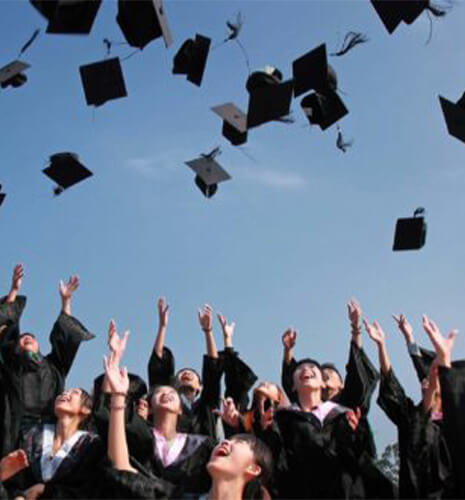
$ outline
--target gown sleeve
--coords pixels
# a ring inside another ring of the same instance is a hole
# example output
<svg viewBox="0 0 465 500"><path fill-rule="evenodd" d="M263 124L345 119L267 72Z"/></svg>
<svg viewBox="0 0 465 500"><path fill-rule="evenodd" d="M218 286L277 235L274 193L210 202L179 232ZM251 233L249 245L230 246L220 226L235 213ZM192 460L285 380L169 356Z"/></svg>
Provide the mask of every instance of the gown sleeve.
<svg viewBox="0 0 465 500"><path fill-rule="evenodd" d="M149 386L151 387L159 385L169 385L175 373L175 359L170 349L166 347L163 347L162 358L158 357L153 349L148 365L148 374Z"/></svg>
<svg viewBox="0 0 465 500"><path fill-rule="evenodd" d="M282 387L287 396L291 402L297 402L296 395L293 389L293 384L292 375L296 364L296 360L293 357L290 364L285 363L283 359L282 365L281 380Z"/></svg>
<svg viewBox="0 0 465 500"><path fill-rule="evenodd" d="M75 318L66 314L61 313L55 323L50 336L50 343L52 347L52 351L45 358L56 367L63 377L66 377L71 368L73 362L81 342L93 339L95 336L91 333Z"/></svg>
<svg viewBox="0 0 465 500"><path fill-rule="evenodd" d="M378 399L378 404L383 410L388 418L399 428L405 428L409 425L410 416L414 408L413 401L407 397L402 387L391 368L389 372L386 375L382 374L379 394Z"/></svg>

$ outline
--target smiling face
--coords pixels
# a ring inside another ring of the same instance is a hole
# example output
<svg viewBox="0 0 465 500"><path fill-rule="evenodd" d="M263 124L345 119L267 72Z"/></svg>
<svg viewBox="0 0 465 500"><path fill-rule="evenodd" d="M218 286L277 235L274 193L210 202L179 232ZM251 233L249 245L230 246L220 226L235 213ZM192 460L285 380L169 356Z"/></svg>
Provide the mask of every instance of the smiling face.
<svg viewBox="0 0 465 500"><path fill-rule="evenodd" d="M329 368L323 368L322 373L322 377L327 389L331 390L332 392L336 391L339 392L343 387L343 383L340 378L336 370Z"/></svg>
<svg viewBox="0 0 465 500"><path fill-rule="evenodd" d="M155 391L151 399L151 406L153 414L155 414L161 411L169 412L170 413L181 414L182 411L181 406L181 401L179 395L175 389L170 386L159 386Z"/></svg>
<svg viewBox="0 0 465 500"><path fill-rule="evenodd" d="M214 448L207 466L208 471L213 480L224 479L222 480L241 479L245 483L261 474L261 467L256 463L256 459L251 445L247 441L240 439L233 438L230 440L224 440Z"/></svg>
<svg viewBox="0 0 465 500"><path fill-rule="evenodd" d="M178 388L183 392L190 392L196 395L200 392L202 387L201 382L198 375L193 370L189 369L183 369L178 372L176 379Z"/></svg>
<svg viewBox="0 0 465 500"><path fill-rule="evenodd" d="M27 352L38 353L39 351L39 345L37 341L33 335L27 334L23 334L20 338L18 343L19 349L22 352Z"/></svg>
<svg viewBox="0 0 465 500"><path fill-rule="evenodd" d="M78 416L82 421L90 414L91 408L90 397L81 388L71 388L61 393L56 399L54 408L57 419L61 416L68 415Z"/></svg>
<svg viewBox="0 0 465 500"><path fill-rule="evenodd" d="M317 365L309 362L307 363L303 363L297 367L293 375L293 387L295 391L299 392L306 389L315 390L320 390L325 387L323 380L321 371Z"/></svg>

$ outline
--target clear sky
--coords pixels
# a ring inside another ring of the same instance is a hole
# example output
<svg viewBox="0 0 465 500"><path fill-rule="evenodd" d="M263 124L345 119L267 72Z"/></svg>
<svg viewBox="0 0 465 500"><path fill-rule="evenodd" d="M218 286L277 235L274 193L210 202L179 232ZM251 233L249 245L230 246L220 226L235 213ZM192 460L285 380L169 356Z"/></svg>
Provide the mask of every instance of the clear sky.
<svg viewBox="0 0 465 500"><path fill-rule="evenodd" d="M350 337L345 303L352 295L358 298L368 319L379 319L388 334L387 344L396 370L408 393L418 400L419 388L401 337L389 315L403 311L413 322L418 340L427 343L419 321L425 311L445 329L465 327L464 291L465 145L447 134L437 95L456 101L465 89L465 5L457 1L447 17L434 22L432 41L426 46L430 27L426 15L388 35L368 0L308 1L165 1L165 8L175 43L167 51L160 38L122 64L129 97L107 103L96 110L86 106L78 66L104 59L103 37L123 41L116 19L117 1L104 0L90 37L47 35L45 21L26 0L0 0L1 66L12 60L36 27L42 28L42 35L22 58L31 64L26 86L0 91L0 181L8 195L0 211L2 233L0 285L7 292L14 263L23 262L27 270L23 288L29 299L22 329L37 332L47 353L47 336L59 309L58 280L77 272L82 284L75 297L74 312L98 337L81 347L68 384L88 386L101 369L108 322L114 317L120 327L132 330L126 360L129 369L144 376L156 329L156 298L162 293L172 305L167 342L174 350L178 364L200 367L205 342L197 324L196 309L206 301L237 324L234 344L262 379L280 380L281 334L290 324L299 331L297 353L345 365ZM223 45L210 53L202 88L195 87L180 76L171 74L172 58L183 41L198 32L218 42L226 35L225 21L240 11L245 19L241 40L248 52L252 69L275 64L289 79L292 60L325 41L332 52L348 30L365 32L371 40L342 58L331 58L350 114L340 122L346 137L355 139L353 147L345 155L335 148L336 129L308 128L297 99L292 103L296 124L274 123L251 131L244 153L221 138L221 120L208 108L231 100L246 110L246 64L236 44ZM41 172L52 153L73 150L96 175L54 199L51 183ZM193 172L183 163L220 144L224 152L218 159L233 177L208 201L193 184ZM392 253L395 219L412 214L418 205L427 208L428 233L426 245L420 252ZM395 430L374 404L371 418L379 448L394 440ZM465 342L459 336L455 355L464 358ZM133 49L118 45L112 55L126 56ZM376 352L365 335L367 350L377 365ZM215 337L221 346L219 327Z"/></svg>

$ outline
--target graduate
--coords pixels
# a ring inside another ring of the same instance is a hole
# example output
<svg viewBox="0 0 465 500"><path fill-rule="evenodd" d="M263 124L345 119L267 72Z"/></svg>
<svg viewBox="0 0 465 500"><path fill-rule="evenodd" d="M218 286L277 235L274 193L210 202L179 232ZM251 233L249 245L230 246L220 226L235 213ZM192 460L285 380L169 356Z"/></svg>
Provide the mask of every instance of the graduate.
<svg viewBox="0 0 465 500"><path fill-rule="evenodd" d="M323 401L322 392L325 386L319 362L311 359L303 359L294 365L292 374L293 386L297 402L289 407L276 410L273 423L262 422L267 426L259 436L275 450L280 450L279 455L274 455L278 468L275 472L279 490L279 496L283 498L337 498L364 497L364 487L360 477L359 454L363 448L357 429L361 413L359 408L355 411L332 401ZM278 438L281 446L275 446Z"/></svg>
<svg viewBox="0 0 465 500"><path fill-rule="evenodd" d="M125 372L124 379L124 387L115 394L115 381L111 378L117 368L120 357L113 354L105 361L105 373L112 392L110 411L110 426L108 436L108 449L109 457L115 464L115 457L113 453L115 446L114 439L118 439L113 432L112 423L118 423L121 418L125 422L124 433L128 451L133 458L134 468L151 474L176 486L181 494L199 495L208 491L210 487L210 478L205 467L208 461L214 445L213 441L207 436L178 431L178 421L182 414L182 407L181 398L176 388L168 385L161 385L154 387L149 397L152 421L148 422L140 418L135 411L130 422L126 422L124 418L127 407L127 398L129 386L125 381L130 379Z"/></svg>
<svg viewBox="0 0 465 500"><path fill-rule="evenodd" d="M81 342L95 337L71 314L71 302L73 294L80 284L77 276L72 276L67 283L60 282L59 289L61 301L61 310L50 335L51 351L47 356L41 353L39 343L33 333L20 333L19 320L26 301L25 297L18 296L24 273L23 266L17 265L14 270L11 290L6 298L2 299L0 305L0 323L5 327L0 337L0 400L2 419L0 451L2 456L21 446L28 431L35 425L54 418L54 406L56 397L63 391L66 377L70 370Z"/></svg>
<svg viewBox="0 0 465 500"><path fill-rule="evenodd" d="M441 333L436 323L427 317L423 316L423 327L433 345L437 358L442 404L444 433L446 438L452 459L454 474L454 489L451 496L455 498L465 498L465 474L463 466L463 461L465 454L465 427L464 423L465 407L465 379L464 374L465 364L463 360L452 362L451 357L455 336L457 332L453 329L445 338Z"/></svg>
<svg viewBox="0 0 465 500"><path fill-rule="evenodd" d="M228 440L224 440L214 448L204 467L211 479L211 488L206 498L213 500L239 500L243 498L269 498L264 487L272 469L272 461L271 454L264 444L251 435L238 435ZM134 463L129 455L125 432L125 426L123 412L125 396L129 383L126 369L118 367L111 358L104 360L106 373L112 389L112 407L110 422L108 453L114 467L111 479L117 486L117 494L133 498L160 498L171 497L178 498L185 497L185 484L177 489L144 469L134 467ZM169 392L167 387L160 387L158 397L161 405L175 407L179 397L176 391ZM178 402L177 408L181 409Z"/></svg>
<svg viewBox="0 0 465 500"><path fill-rule="evenodd" d="M182 410L182 417L179 422L180 428L185 432L208 435L215 440L217 434L215 417L212 410L218 408L221 394L220 381L223 373L221 360L218 354L212 330L212 309L206 304L198 313L199 323L205 336L207 352L203 359L202 379L193 368L182 368L176 374L174 357L170 349L164 346L164 342L168 320L169 307L162 298L158 300L159 326L153 350L149 361L148 368L149 383L150 387L161 385L171 385L173 379L181 398Z"/></svg>
<svg viewBox="0 0 465 500"><path fill-rule="evenodd" d="M378 349L381 372L381 382L378 400L379 405L398 429L398 436L400 460L399 483L399 498L450 498L454 491L453 470L451 457L444 433L444 424L442 420L441 389L439 382L436 362L432 365L427 383L422 384L422 401L417 405L406 395L392 368L388 355L385 342L385 335L377 321L370 325L365 319L364 324L369 336L375 343Z"/></svg>
<svg viewBox="0 0 465 500"><path fill-rule="evenodd" d="M25 438L24 449L29 465L20 472L14 475L5 485L15 498L22 497L31 500L38 498L91 498L95 496L98 471L98 466L104 455L104 449L98 435L85 431L83 427L91 412L92 402L90 396L83 388L70 388L59 395L55 400L54 411L56 419L55 423L42 423L30 429Z"/></svg>

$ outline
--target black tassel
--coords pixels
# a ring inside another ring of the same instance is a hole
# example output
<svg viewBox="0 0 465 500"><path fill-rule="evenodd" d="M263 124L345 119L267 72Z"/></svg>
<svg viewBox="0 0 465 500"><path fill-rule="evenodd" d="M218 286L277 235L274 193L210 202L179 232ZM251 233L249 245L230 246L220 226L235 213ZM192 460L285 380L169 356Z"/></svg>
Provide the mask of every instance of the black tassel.
<svg viewBox="0 0 465 500"><path fill-rule="evenodd" d="M429 12L435 17L444 17L447 13L447 9L443 7L441 7L430 2L429 1L426 8L428 12Z"/></svg>
<svg viewBox="0 0 465 500"><path fill-rule="evenodd" d="M38 36L40 32L40 29L36 29L33 34L23 46L20 51L18 57L22 55L32 44Z"/></svg>
<svg viewBox="0 0 465 500"><path fill-rule="evenodd" d="M237 16L236 17L236 21L234 22L228 20L226 23L227 26L230 31L230 33L226 39L223 41L228 42L226 41L237 39L242 28L244 20L243 20L241 12L238 12Z"/></svg>
<svg viewBox="0 0 465 500"><path fill-rule="evenodd" d="M349 141L345 141L341 131L339 127L338 128L338 133L337 138L336 145L338 149L345 153L347 149L351 147L353 143L353 140Z"/></svg>
<svg viewBox="0 0 465 500"><path fill-rule="evenodd" d="M365 43L369 40L367 36L362 33L349 31L345 36L344 40L340 49L336 52L329 54L332 56L340 56L344 55L357 45Z"/></svg>

